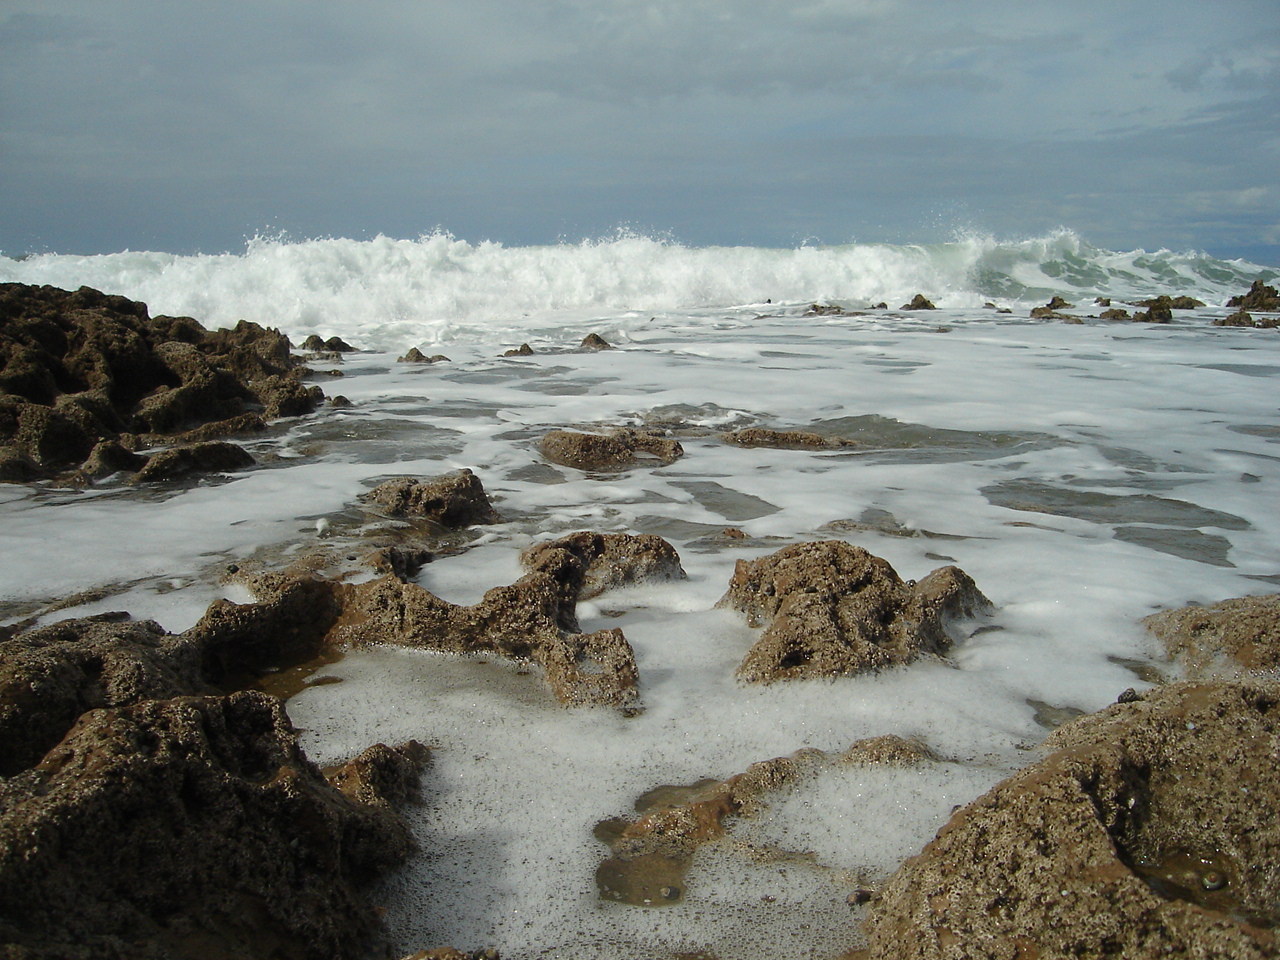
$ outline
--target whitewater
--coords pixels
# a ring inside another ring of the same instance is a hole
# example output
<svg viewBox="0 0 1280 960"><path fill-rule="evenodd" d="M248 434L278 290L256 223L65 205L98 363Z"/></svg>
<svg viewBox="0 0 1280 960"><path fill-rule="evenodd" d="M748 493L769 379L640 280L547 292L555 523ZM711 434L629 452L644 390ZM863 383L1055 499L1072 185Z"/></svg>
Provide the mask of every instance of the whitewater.
<svg viewBox="0 0 1280 960"><path fill-rule="evenodd" d="M319 670L287 706L312 760L332 764L374 743L418 739L434 748L420 805L408 811L423 852L378 889L390 933L405 952L441 945L497 947L505 958L836 957L859 946L866 907L848 900L853 890L875 887L929 840L952 812L1030 761L1052 726L1176 673L1138 621L1155 610L1276 591L1280 580L1280 333L1214 326L1228 299L1280 270L1192 253L1099 250L1066 230L1018 242L972 237L935 245L858 244L790 249L697 248L637 235L521 249L434 234L414 240L256 239L238 254L0 257L0 281L96 288L219 328L246 319L283 330L297 348L308 335L344 338L358 352L308 362L325 392L352 402L283 421L245 443L257 467L184 485L140 488L117 476L85 488L0 484L0 624L125 610L179 632L193 625L214 598L251 599L224 578L228 565L278 566L317 551L352 557L388 523L361 506L359 496L387 478L474 470L504 520L458 537L417 579L444 599L465 604L519 577L522 548L576 530L659 534L676 547L689 580L610 592L578 606L583 631L620 627L637 654L642 712L631 717L603 708L563 709L524 667L390 648L354 652ZM968 627L949 655L869 676L747 687L732 675L759 632L717 604L738 561L765 556L790 543L842 538L887 559L905 580L954 563L994 602L994 615ZM836 768L817 773L697 853L680 899L650 907L602 900L593 878L608 850L592 833L655 787L731 776L755 762L810 747L837 753L856 740L888 733L920 740L943 760L912 769ZM683 458L616 473L586 473L544 461L536 444L548 429L663 428L682 442ZM749 426L801 429L862 442L840 450L741 449L719 434ZM1094 319L1099 296L1119 305L1163 293L1205 301L1163 325ZM1029 319L1053 295L1082 323ZM448 361L399 363L413 346ZM614 349L582 352L587 333L602 335ZM901 310L919 292L939 309ZM532 355L501 356L527 342Z"/></svg>

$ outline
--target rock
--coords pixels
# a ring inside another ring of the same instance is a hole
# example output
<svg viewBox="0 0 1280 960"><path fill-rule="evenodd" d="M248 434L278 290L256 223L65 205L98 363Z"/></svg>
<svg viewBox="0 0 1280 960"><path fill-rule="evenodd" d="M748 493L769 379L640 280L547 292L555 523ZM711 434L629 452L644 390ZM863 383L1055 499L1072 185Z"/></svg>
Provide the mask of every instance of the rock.
<svg viewBox="0 0 1280 960"><path fill-rule="evenodd" d="M1253 310L1267 312L1280 312L1280 295L1275 287L1266 284L1260 279L1254 280L1249 291L1243 295L1230 298L1227 302L1227 307L1236 307L1246 310Z"/></svg>
<svg viewBox="0 0 1280 960"><path fill-rule="evenodd" d="M1165 323L1172 322L1172 309L1165 303L1158 300L1148 310L1135 312L1132 318L1132 322Z"/></svg>
<svg viewBox="0 0 1280 960"><path fill-rule="evenodd" d="M917 293L909 303L903 305L900 309L907 310L929 310L936 309L935 305L921 294Z"/></svg>
<svg viewBox="0 0 1280 960"><path fill-rule="evenodd" d="M403 960L501 960L498 950L487 948L470 952L464 952L452 947L441 947L428 950L419 951L409 956L403 958Z"/></svg>
<svg viewBox="0 0 1280 960"><path fill-rule="evenodd" d="M383 483L362 497L363 502L379 505L388 516L426 519L447 528L456 529L478 524L502 523L501 518L493 508L479 478L467 468L456 473L428 480L413 478L400 478Z"/></svg>
<svg viewBox="0 0 1280 960"><path fill-rule="evenodd" d="M1204 307L1205 303L1197 299L1187 296L1171 297L1167 295L1161 295L1157 297L1141 301L1137 301L1135 305L1153 309L1167 310L1178 309L1188 310Z"/></svg>
<svg viewBox="0 0 1280 960"><path fill-rule="evenodd" d="M255 464L253 457L241 447L225 441L210 441L169 449L152 455L134 477L135 482L142 483L175 480L194 473L225 472L243 469Z"/></svg>
<svg viewBox="0 0 1280 960"><path fill-rule="evenodd" d="M576 596L579 600L592 598L608 590L654 580L680 580L687 579L678 554L668 542L655 535L603 534L584 531L534 545L523 552L520 559L522 566L528 570L557 569L564 560L554 552L564 550L574 556L583 567L585 574Z"/></svg>
<svg viewBox="0 0 1280 960"><path fill-rule="evenodd" d="M85 957L275 957L284 960L329 960L366 957L378 930L377 913L360 888L379 872L404 861L412 846L403 825L391 830L382 810L355 801L330 785L306 758L278 699L245 691L225 697L185 697L88 712L36 768L0 782L0 939L6 956Z"/></svg>
<svg viewBox="0 0 1280 960"><path fill-rule="evenodd" d="M398 358L398 362L429 364L440 362L448 362L449 358L443 355L434 355L429 357L425 355L416 347L409 350L406 354Z"/></svg>
<svg viewBox="0 0 1280 960"><path fill-rule="evenodd" d="M618 471L640 465L644 461L640 454L648 454L667 465L683 457L683 448L677 440L667 438L656 432L627 428L620 428L607 435L561 430L553 430L544 435L540 443L540 450L543 456L551 462L588 471Z"/></svg>
<svg viewBox="0 0 1280 960"><path fill-rule="evenodd" d="M175 439L185 443L196 443L233 437L254 436L265 432L267 427L266 421L261 414L247 413L235 417L205 424L177 435Z"/></svg>
<svg viewBox="0 0 1280 960"><path fill-rule="evenodd" d="M313 352L328 352L335 353L354 352L355 348L336 336L324 340L315 334L311 334L305 339L302 345L302 349Z"/></svg>
<svg viewBox="0 0 1280 960"><path fill-rule="evenodd" d="M992 606L966 574L955 566L939 568L919 583L904 583L888 562L842 540L795 544L755 561L738 561L727 592L717 605L741 611L751 624L766 627L736 672L746 682L770 683L778 680L843 676L909 663L923 654L945 655L953 641L947 628L952 621L986 615Z"/></svg>
<svg viewBox="0 0 1280 960"><path fill-rule="evenodd" d="M1052 310L1070 309L1075 306L1061 297L1054 295L1046 305L1047 309Z"/></svg>
<svg viewBox="0 0 1280 960"><path fill-rule="evenodd" d="M1224 318L1218 318L1213 321L1213 325L1228 327L1244 327L1264 329L1275 329L1280 322L1275 318L1255 318L1242 308Z"/></svg>
<svg viewBox="0 0 1280 960"><path fill-rule="evenodd" d="M1029 314L1031 319L1047 319L1060 320L1070 322L1080 319L1072 315L1062 313L1047 306L1032 308Z"/></svg>
<svg viewBox="0 0 1280 960"><path fill-rule="evenodd" d="M1094 304L1102 307L1111 307L1111 299L1104 297L1097 297Z"/></svg>
<svg viewBox="0 0 1280 960"><path fill-rule="evenodd" d="M378 572L384 574L390 574L403 581L412 580L420 571L422 566L432 561L434 556L431 550L420 544L405 543L386 546L377 549L365 557L365 563Z"/></svg>
<svg viewBox="0 0 1280 960"><path fill-rule="evenodd" d="M614 347L597 334L593 333L587 335L582 341L579 347L579 351L592 352L612 349Z"/></svg>
<svg viewBox="0 0 1280 960"><path fill-rule="evenodd" d="M860 445L857 441L839 438L826 437L815 433L798 430L779 430L768 428L752 427L720 435L723 441L746 447L767 447L781 449L833 449Z"/></svg>
<svg viewBox="0 0 1280 960"><path fill-rule="evenodd" d="M1100 319L1109 320L1119 320L1126 321L1132 319L1128 311L1121 308L1111 308L1103 311L1100 315Z"/></svg>
<svg viewBox="0 0 1280 960"><path fill-rule="evenodd" d="M1179 683L1063 726L1045 741L1051 755L959 810L919 855L908 860L884 888L869 922L869 957L873 960L990 957L1192 957L1275 958L1279 947L1272 929L1280 917L1280 772L1273 755L1280 740L1280 688L1273 684Z"/></svg>
<svg viewBox="0 0 1280 960"><path fill-rule="evenodd" d="M125 433L169 434L244 415L252 407L261 407L266 417L299 415L311 411L324 397L318 387L303 387L286 339L280 332L242 321L234 330L208 331L191 318L149 317L146 305L83 287L73 293L52 288L0 283L0 448L17 448L4 458L13 463L34 462L40 477L53 477L82 463L99 441L123 441ZM82 467L82 475L97 475L101 462ZM10 479L22 479L23 469L10 469Z"/></svg>
<svg viewBox="0 0 1280 960"><path fill-rule="evenodd" d="M555 696L565 705L600 704L631 709L636 703L638 677L633 652L620 629L581 634L574 605L585 578L584 565L567 550L547 551L536 570L510 585L494 587L474 606L453 605L417 585L389 576L359 584L338 585L342 614L328 638L328 643L387 643L464 654L487 653L540 665Z"/></svg>
<svg viewBox="0 0 1280 960"><path fill-rule="evenodd" d="M1164 645L1169 655L1181 664L1189 677L1241 677L1252 671L1274 671L1280 669L1280 594L1229 599L1208 607L1190 606L1145 617L1142 622Z"/></svg>
<svg viewBox="0 0 1280 960"><path fill-rule="evenodd" d="M105 622L93 619L74 619L31 630L0 643L0 777L12 776L34 765L64 737L84 711L105 707L121 707L146 699L166 699L181 695L214 692L203 680L196 665L175 650L176 639L154 622Z"/></svg>
<svg viewBox="0 0 1280 960"><path fill-rule="evenodd" d="M523 343L519 348L509 349L502 354L503 357L509 357L530 356L534 355L534 352L528 343Z"/></svg>
<svg viewBox="0 0 1280 960"><path fill-rule="evenodd" d="M818 316L827 316L831 315L838 316L843 315L845 311L841 306L834 304L827 304L813 303L806 311L803 315L807 317Z"/></svg>

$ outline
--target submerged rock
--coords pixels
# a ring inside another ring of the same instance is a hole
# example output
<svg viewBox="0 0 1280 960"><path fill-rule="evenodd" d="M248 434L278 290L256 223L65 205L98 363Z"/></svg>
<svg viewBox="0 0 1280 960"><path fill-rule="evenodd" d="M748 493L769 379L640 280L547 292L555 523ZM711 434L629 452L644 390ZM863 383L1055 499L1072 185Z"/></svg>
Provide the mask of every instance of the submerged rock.
<svg viewBox="0 0 1280 960"><path fill-rule="evenodd" d="M614 471L632 468L645 462L645 454L667 465L683 457L683 448L677 440L668 438L656 432L631 428L620 428L606 435L563 430L553 430L544 435L539 446L542 455L551 462L588 471Z"/></svg>
<svg viewBox="0 0 1280 960"><path fill-rule="evenodd" d="M378 915L360 889L378 872L403 861L413 847L407 831L374 803L358 802L329 784L306 758L278 699L245 691L225 697L186 697L90 711L37 767L0 782L0 950L7 956L76 957L273 957L285 960L364 958L378 929ZM366 776L361 797L378 798L382 779ZM424 762L410 752L403 757L406 767Z"/></svg>
<svg viewBox="0 0 1280 960"><path fill-rule="evenodd" d="M953 566L939 568L919 582L903 582L888 562L842 540L795 544L756 561L738 561L727 592L717 605L744 612L751 624L766 627L737 670L738 678L757 683L848 675L912 662L923 654L945 655L953 640L946 629L951 621L984 615L992 610L990 602L963 571Z"/></svg>
<svg viewBox="0 0 1280 960"><path fill-rule="evenodd" d="M1230 599L1207 607L1191 606L1147 616L1142 621L1164 645L1169 655L1181 664L1190 678L1242 676L1250 671L1280 671L1280 594Z"/></svg>
<svg viewBox="0 0 1280 960"><path fill-rule="evenodd" d="M621 533L605 534L583 531L532 546L522 553L520 561L525 570L558 569L564 563L557 551L568 551L583 566L584 576L576 598L580 600L592 598L608 590L654 580L686 580L678 553L668 542L654 535L636 535Z"/></svg>
<svg viewBox="0 0 1280 960"><path fill-rule="evenodd" d="M1059 728L1045 743L1052 754L958 811L921 854L908 860L884 888L869 924L869 957L875 960L993 957L1193 957L1274 958L1280 953L1273 929L1280 916L1280 771L1273 758L1280 741L1280 687L1273 684L1173 684Z"/></svg>
<svg viewBox="0 0 1280 960"><path fill-rule="evenodd" d="M186 446L177 447L151 455L135 475L134 481L140 483L176 480L194 473L227 472L246 468L255 465L253 457L240 446L224 441L209 441Z"/></svg>
<svg viewBox="0 0 1280 960"><path fill-rule="evenodd" d="M827 437L813 432L798 430L779 430L770 428L752 427L720 435L724 442L746 447L766 447L780 449L831 449L860 446L858 441L843 438Z"/></svg>
<svg viewBox="0 0 1280 960"><path fill-rule="evenodd" d="M480 524L501 523L501 518L492 506L480 480L471 470L464 468L456 473L431 479L400 478L383 483L362 497L363 502L379 505L390 517L406 517L427 519L444 527L454 529Z"/></svg>

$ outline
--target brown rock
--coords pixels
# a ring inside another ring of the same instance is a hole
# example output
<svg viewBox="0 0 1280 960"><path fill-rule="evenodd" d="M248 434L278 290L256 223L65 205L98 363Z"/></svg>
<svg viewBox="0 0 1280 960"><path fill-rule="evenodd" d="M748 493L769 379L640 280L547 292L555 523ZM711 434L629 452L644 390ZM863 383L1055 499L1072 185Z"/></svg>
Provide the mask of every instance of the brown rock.
<svg viewBox="0 0 1280 960"><path fill-rule="evenodd" d="M81 470L90 477L101 477L120 472L133 472L142 468L147 462L147 458L133 452L116 440L104 440L94 446L89 456L82 465Z"/></svg>
<svg viewBox="0 0 1280 960"><path fill-rule="evenodd" d="M533 571L559 568L565 561L555 553L564 549L574 556L586 572L577 594L577 599L590 599L608 590L652 580L682 580L686 578L678 553L668 542L654 535L604 534L584 531L532 546L523 552L520 559L524 568Z"/></svg>
<svg viewBox="0 0 1280 960"><path fill-rule="evenodd" d="M417 347L413 347L404 355L398 358L398 362L426 364L431 364L439 362L448 362L449 358L443 355L436 355L428 356L423 354Z"/></svg>
<svg viewBox="0 0 1280 960"><path fill-rule="evenodd" d="M812 432L797 430L779 430L768 428L752 427L720 435L721 439L729 443L746 447L766 447L780 449L833 449L860 445L857 441L839 438L826 437Z"/></svg>
<svg viewBox="0 0 1280 960"><path fill-rule="evenodd" d="M1132 320L1129 312L1121 308L1111 308L1103 311L1100 315L1100 319L1109 320Z"/></svg>
<svg viewBox="0 0 1280 960"><path fill-rule="evenodd" d="M1280 688L1273 684L1181 684L1165 687L1060 728L1045 742L1052 754L957 812L920 855L908 860L883 890L868 927L872 960L996 957L1194 957L1273 958L1280 954L1272 928L1280 917L1280 771L1272 756L1280 743Z"/></svg>
<svg viewBox="0 0 1280 960"><path fill-rule="evenodd" d="M579 348L580 351L591 352L613 349L612 345L610 344L597 334L593 333L587 335L582 341Z"/></svg>
<svg viewBox="0 0 1280 960"><path fill-rule="evenodd" d="M477 524L501 523L501 518L493 508L479 478L467 468L456 473L428 480L412 478L400 478L383 483L362 497L363 502L379 505L390 517L409 517L426 519L448 528L460 528Z"/></svg>
<svg viewBox="0 0 1280 960"><path fill-rule="evenodd" d="M379 573L390 574L403 581L408 581L417 576L423 566L434 559L432 551L421 544L409 543L400 543L378 548L365 558L365 562Z"/></svg>
<svg viewBox="0 0 1280 960"><path fill-rule="evenodd" d="M1051 319L1067 321L1074 321L1080 319L1072 315L1062 313L1047 306L1032 308L1029 315L1031 319Z"/></svg>
<svg viewBox="0 0 1280 960"><path fill-rule="evenodd" d="M507 350L501 355L505 357L533 356L534 352L528 343L523 343L520 347Z"/></svg>
<svg viewBox="0 0 1280 960"><path fill-rule="evenodd" d="M1167 295L1161 295L1154 298L1138 301L1135 305L1145 307L1149 309L1158 309L1165 311L1176 309L1188 310L1204 307L1205 303L1189 296L1171 297Z"/></svg>
<svg viewBox="0 0 1280 960"><path fill-rule="evenodd" d="M1280 322L1275 318L1255 318L1242 308L1225 318L1218 318L1213 321L1213 325L1221 326L1248 327L1262 329L1275 329Z"/></svg>
<svg viewBox="0 0 1280 960"><path fill-rule="evenodd" d="M330 786L303 754L279 700L246 691L226 697L189 697L90 711L36 768L0 783L0 942L7 956L78 957L275 957L281 960L330 960L365 957L378 928L377 914L360 888L378 872L402 861L412 849L405 829L389 830L387 818Z"/></svg>
<svg viewBox="0 0 1280 960"><path fill-rule="evenodd" d="M1251 671L1280 669L1280 594L1229 599L1207 607L1191 606L1147 616L1142 621L1163 643L1169 655L1181 663L1189 677L1239 677Z"/></svg>
<svg viewBox="0 0 1280 960"><path fill-rule="evenodd" d="M718 604L744 613L752 625L765 625L764 631L737 670L738 677L749 682L770 683L778 680L842 676L911 662L923 654L944 655L953 641L946 628L951 621L988 614L992 606L963 571L956 567L940 567L918 583L904 583L888 562L841 540L792 545L756 561L738 561L727 592Z"/></svg>
<svg viewBox="0 0 1280 960"><path fill-rule="evenodd" d="M683 457L683 449L678 441L664 437L659 433L622 427L607 435L584 433L562 430L553 430L544 435L540 443L541 454L549 461L587 471L612 471L628 469L643 463L642 454L648 454L667 465Z"/></svg>
<svg viewBox="0 0 1280 960"><path fill-rule="evenodd" d="M1246 294L1228 299L1226 306L1231 307L1237 307L1247 310L1254 310L1266 312L1280 312L1280 295L1275 287L1265 284L1260 278L1252 282L1250 290Z"/></svg>
<svg viewBox="0 0 1280 960"><path fill-rule="evenodd" d="M169 449L152 455L134 477L135 482L141 483L176 480L194 473L225 472L243 469L255 464L253 457L241 447L225 441L210 441Z"/></svg>
<svg viewBox="0 0 1280 960"><path fill-rule="evenodd" d="M936 309L935 305L921 294L917 293L909 303L903 305L900 309L907 310L929 310Z"/></svg>

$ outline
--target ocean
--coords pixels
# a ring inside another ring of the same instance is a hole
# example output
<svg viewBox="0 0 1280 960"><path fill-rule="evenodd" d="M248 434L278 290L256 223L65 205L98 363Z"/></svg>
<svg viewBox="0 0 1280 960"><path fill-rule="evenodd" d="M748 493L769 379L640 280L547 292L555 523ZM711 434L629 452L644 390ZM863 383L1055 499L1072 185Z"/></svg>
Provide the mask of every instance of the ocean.
<svg viewBox="0 0 1280 960"><path fill-rule="evenodd" d="M124 610L181 632L216 598L250 599L221 577L230 563L280 564L315 551L352 551L385 521L361 508L358 497L386 478L474 470L504 521L471 530L417 579L446 600L469 604L521 575L518 553L530 544L576 530L659 534L677 548L689 580L610 591L578 607L583 630L620 627L637 653L642 712L557 706L537 677L512 665L386 647L355 652L321 670L287 705L312 760L331 764L375 743L419 739L435 751L412 821L423 853L378 888L390 931L405 952L443 944L499 947L504 957L832 957L859 944L866 907L846 902L852 889L876 885L931 838L952 812L1033 759L1051 726L1175 674L1138 621L1160 609L1276 591L1280 580L1280 333L1214 326L1228 299L1280 270L1189 253L1099 250L1062 231L1017 243L976 237L939 245L700 249L641 235L518 249L435 234L415 240L255 239L239 254L0 257L0 281L91 287L147 302L152 314L190 315L212 329L247 319L283 330L297 346L310 334L342 337L359 351L312 364L326 393L353 402L283 422L246 444L258 467L179 486L140 488L114 477L84 489L0 484L0 623ZM968 625L950 655L867 676L748 687L733 676L758 631L717 604L738 560L765 556L792 542L844 539L888 560L905 580L958 564L996 605L990 619ZM838 768L817 773L698 852L679 900L647 907L602 900L593 877L609 849L592 835L596 823L632 814L636 800L655 787L731 776L755 762L809 748L839 752L858 739L884 734L919 738L943 760L917 768ZM603 429L624 424L672 429L686 451L679 461L596 475L545 462L536 443L550 428ZM861 442L843 449L746 449L722 442L719 433L750 426L802 429ZM1163 325L1091 319L1098 296L1120 305L1165 293L1205 301ZM1083 323L1028 318L1053 295L1067 299ZM411 346L449 362L397 363ZM83 604L46 612L57 599L88 591ZM918 292L938 309L900 310ZM592 332L615 349L580 352ZM527 342L532 356L500 356Z"/></svg>

